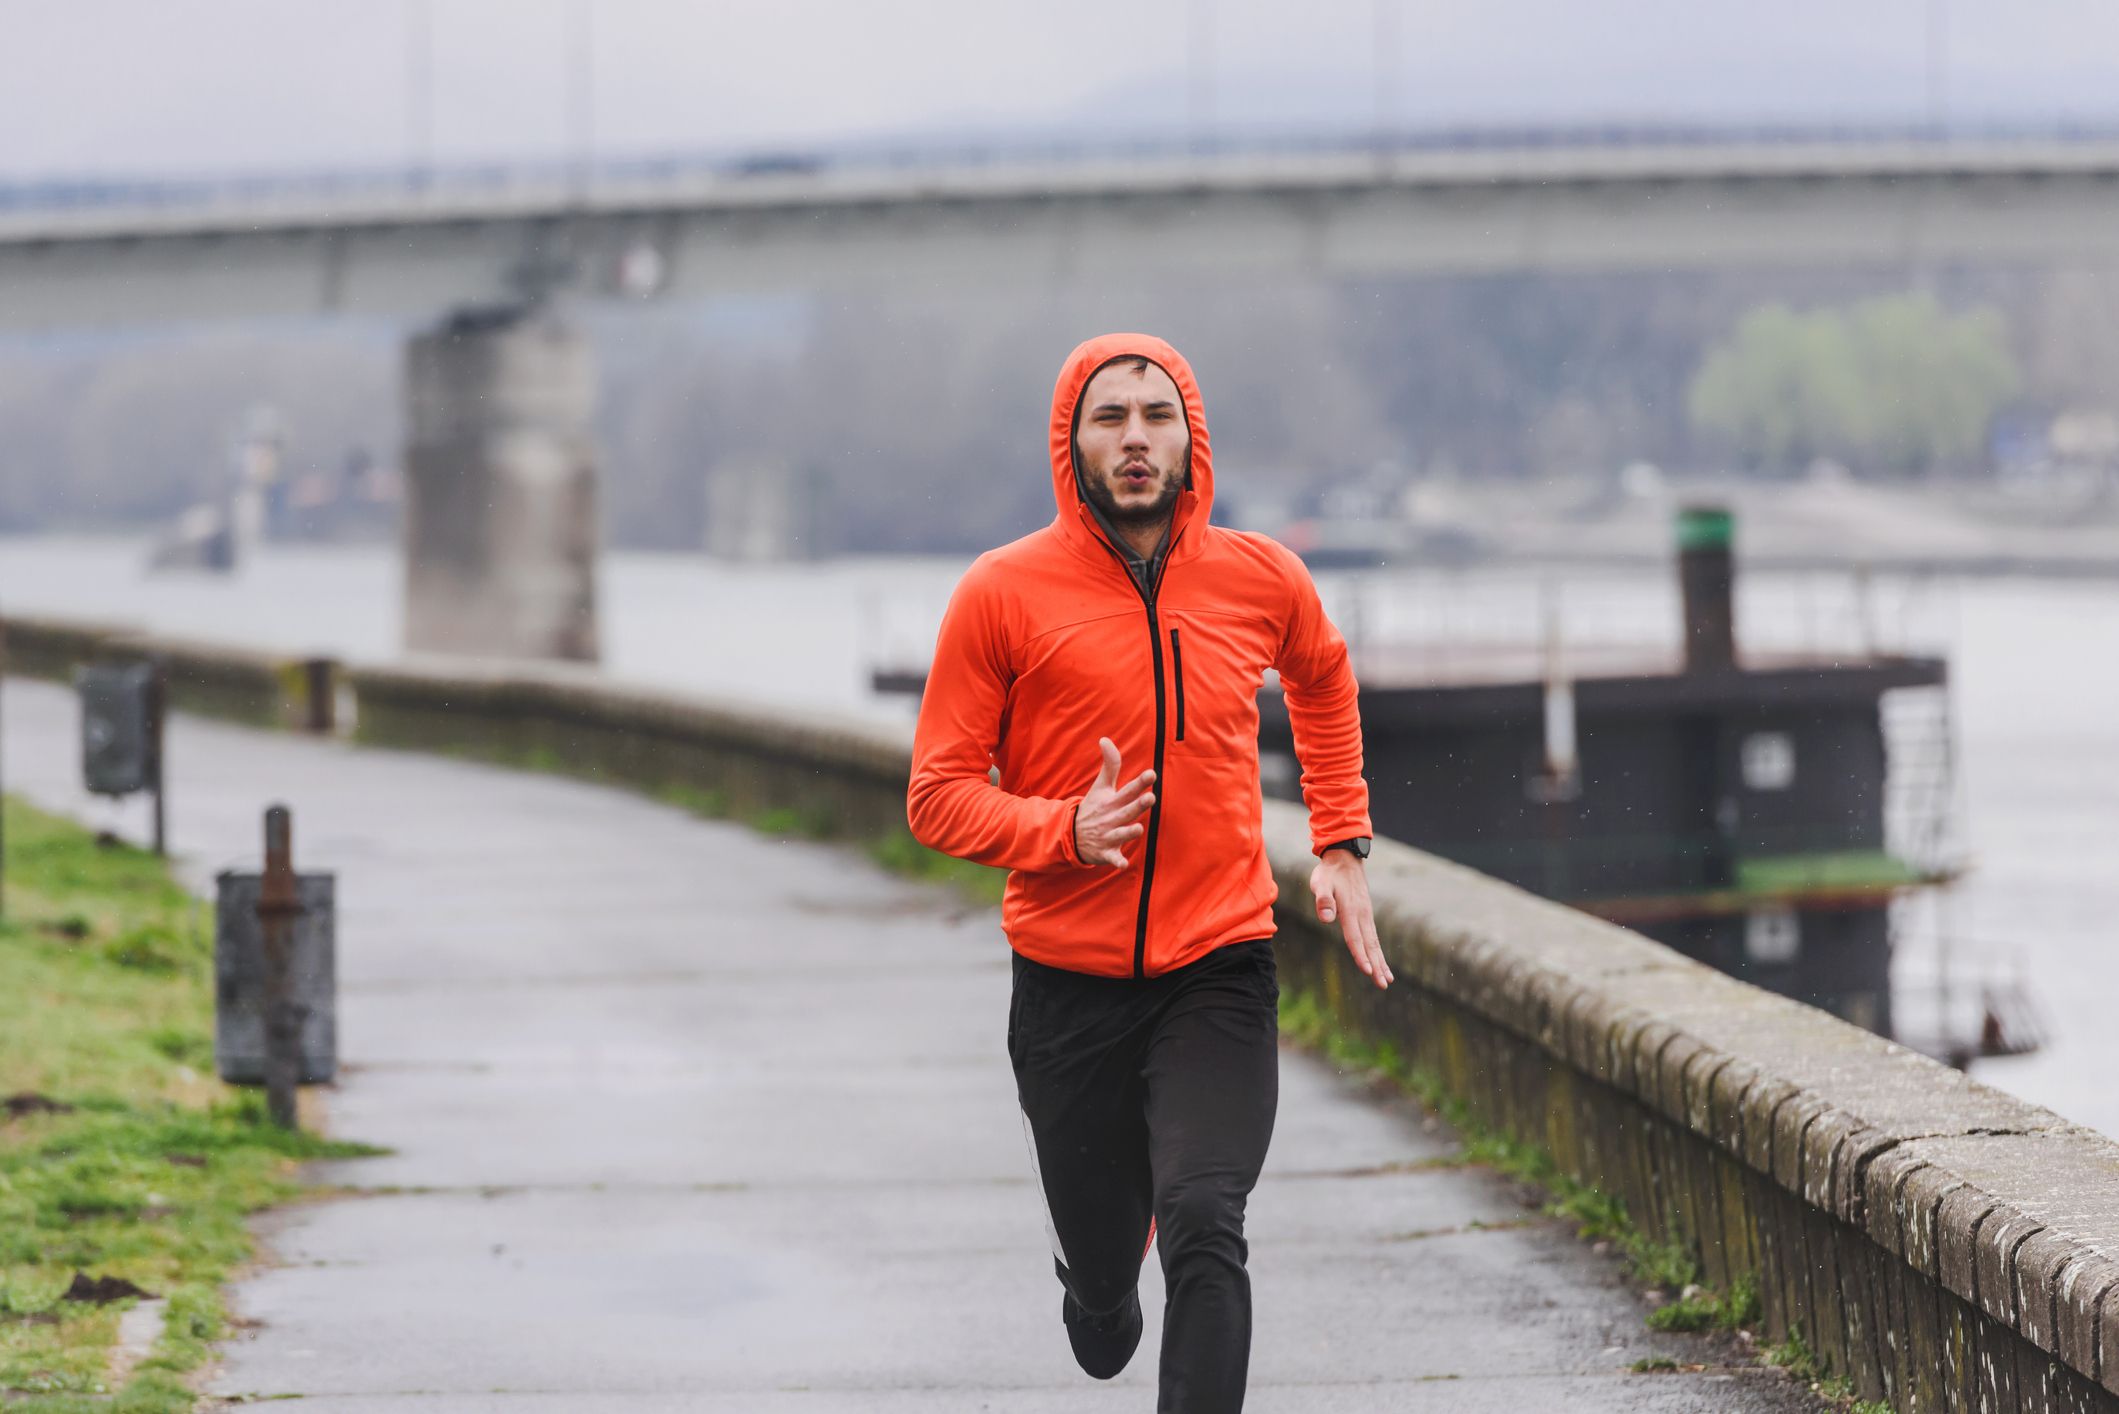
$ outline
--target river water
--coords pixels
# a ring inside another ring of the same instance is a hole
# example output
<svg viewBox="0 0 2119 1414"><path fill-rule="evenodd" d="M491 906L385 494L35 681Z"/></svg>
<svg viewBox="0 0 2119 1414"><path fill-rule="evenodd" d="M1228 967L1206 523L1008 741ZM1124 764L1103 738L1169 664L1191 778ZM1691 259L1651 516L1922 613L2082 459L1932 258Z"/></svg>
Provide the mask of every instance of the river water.
<svg viewBox="0 0 2119 1414"><path fill-rule="evenodd" d="M1976 1063L1979 1077L2099 1130L2119 1136L2119 907L2119 585L2101 581L1994 578L1880 580L1860 597L1845 576L1746 575L1738 607L1746 648L1799 647L1828 654L1865 642L1946 653L1952 664L1959 777L1973 870L1943 904L1952 933L2020 966L2046 1011L2052 1039L2037 1055ZM613 552L604 564L600 621L607 669L617 677L703 689L722 695L909 720L910 704L870 693L867 674L878 664L924 663L941 610L968 557L856 558L815 565L734 565L692 556ZM397 653L401 572L393 547L265 547L232 576L144 575L141 537L0 538L0 610L108 620L257 646L375 660ZM1329 608L1355 645L1366 677L1385 643L1419 640L1423 669L1445 671L1475 660L1482 644L1537 642L1550 613L1579 661L1593 642L1667 643L1675 639L1676 599L1667 574L1482 570L1317 576ZM1910 974L1931 964L1912 952L1900 960Z"/></svg>

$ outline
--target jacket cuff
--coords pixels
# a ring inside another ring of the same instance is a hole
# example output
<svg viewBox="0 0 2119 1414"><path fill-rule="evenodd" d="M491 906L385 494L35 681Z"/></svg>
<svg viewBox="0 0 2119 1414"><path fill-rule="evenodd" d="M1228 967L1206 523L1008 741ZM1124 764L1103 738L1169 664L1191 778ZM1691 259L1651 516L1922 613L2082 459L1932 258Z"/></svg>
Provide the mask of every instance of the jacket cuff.
<svg viewBox="0 0 2119 1414"><path fill-rule="evenodd" d="M1091 867L1079 857L1076 847L1076 817L1079 805L1085 797L1075 796L1065 798L1066 809L1063 819L1064 832L1061 850L1062 859L1069 867L1082 868Z"/></svg>
<svg viewBox="0 0 2119 1414"><path fill-rule="evenodd" d="M1311 836L1311 853L1320 858L1329 846L1339 841L1360 836L1367 836L1373 839L1375 833L1368 820L1362 819L1357 821L1343 822L1337 827L1322 831L1313 828Z"/></svg>

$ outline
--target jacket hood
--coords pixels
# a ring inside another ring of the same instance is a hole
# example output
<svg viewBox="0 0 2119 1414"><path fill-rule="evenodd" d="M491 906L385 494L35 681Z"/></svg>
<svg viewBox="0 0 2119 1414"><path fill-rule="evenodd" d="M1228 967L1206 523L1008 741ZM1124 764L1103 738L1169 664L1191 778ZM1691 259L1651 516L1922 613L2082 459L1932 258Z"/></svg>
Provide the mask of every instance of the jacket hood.
<svg viewBox="0 0 2119 1414"><path fill-rule="evenodd" d="M1064 362L1054 389L1050 427L1050 450L1058 529L1068 538L1087 537L1090 548L1107 543L1094 511L1082 497L1075 469L1074 436L1079 405L1088 381L1105 365L1120 358L1145 357L1168 373L1180 392L1191 440L1189 485L1180 492L1173 513L1169 552L1172 558L1190 558L1200 547L1197 533L1187 543L1178 537L1190 522L1206 523L1213 500L1212 455L1201 395L1192 370L1182 355L1162 339L1139 333L1112 333L1093 338L1079 345Z"/></svg>

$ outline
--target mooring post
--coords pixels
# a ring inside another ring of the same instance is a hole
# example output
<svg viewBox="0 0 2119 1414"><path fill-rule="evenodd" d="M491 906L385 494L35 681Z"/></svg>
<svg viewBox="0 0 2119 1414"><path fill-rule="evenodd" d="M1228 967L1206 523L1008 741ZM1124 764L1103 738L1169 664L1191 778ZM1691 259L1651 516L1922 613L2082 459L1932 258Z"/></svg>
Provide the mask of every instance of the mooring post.
<svg viewBox="0 0 2119 1414"><path fill-rule="evenodd" d="M264 1072L269 1112L274 1123L287 1130L297 1129L296 1088L298 1079L300 1019L292 993L291 967L294 921L301 911L298 885L291 858L291 814L287 807L275 804L265 811L265 859L257 907L263 944L264 1022L265 1044Z"/></svg>
<svg viewBox="0 0 2119 1414"><path fill-rule="evenodd" d="M1732 671L1738 664L1734 601L1733 514L1718 503L1681 506L1677 519L1680 585L1684 620L1684 670L1689 673Z"/></svg>
<svg viewBox="0 0 2119 1414"><path fill-rule="evenodd" d="M306 698L304 728L310 732L328 735L335 730L335 702L336 660L326 657L315 657L304 660L303 669Z"/></svg>
<svg viewBox="0 0 2119 1414"><path fill-rule="evenodd" d="M5 920L5 837L4 814L4 780L0 780L0 922ZM4 683L7 655L6 626L4 620L0 620L0 683Z"/></svg>
<svg viewBox="0 0 2119 1414"><path fill-rule="evenodd" d="M153 851L159 857L166 857L164 748L166 732L167 664L160 654L151 657L151 674L147 688L149 752L151 765L153 802L152 825Z"/></svg>

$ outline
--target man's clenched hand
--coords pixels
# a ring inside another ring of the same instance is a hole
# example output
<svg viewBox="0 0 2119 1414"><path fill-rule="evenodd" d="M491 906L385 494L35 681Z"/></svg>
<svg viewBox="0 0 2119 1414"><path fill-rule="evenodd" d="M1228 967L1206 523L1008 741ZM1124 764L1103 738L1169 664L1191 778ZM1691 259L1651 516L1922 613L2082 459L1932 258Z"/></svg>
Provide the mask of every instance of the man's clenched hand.
<svg viewBox="0 0 2119 1414"><path fill-rule="evenodd" d="M1147 827L1137 822L1152 806L1155 798L1149 789L1156 773L1150 768L1122 788L1117 785L1121 757L1114 743L1107 737L1098 739L1103 763L1091 788L1075 810L1074 841L1077 854L1085 863L1124 868L1128 862L1120 847L1142 837Z"/></svg>
<svg viewBox="0 0 2119 1414"><path fill-rule="evenodd" d="M1384 956L1374 922L1363 859L1344 849L1327 850L1313 869L1310 879L1320 920L1328 924L1338 920L1348 949L1359 968L1381 989L1394 980Z"/></svg>

